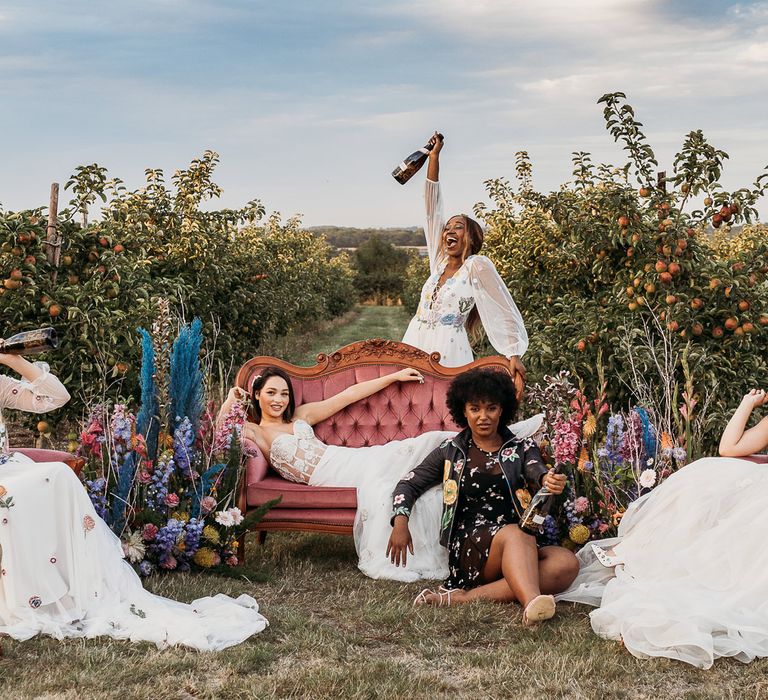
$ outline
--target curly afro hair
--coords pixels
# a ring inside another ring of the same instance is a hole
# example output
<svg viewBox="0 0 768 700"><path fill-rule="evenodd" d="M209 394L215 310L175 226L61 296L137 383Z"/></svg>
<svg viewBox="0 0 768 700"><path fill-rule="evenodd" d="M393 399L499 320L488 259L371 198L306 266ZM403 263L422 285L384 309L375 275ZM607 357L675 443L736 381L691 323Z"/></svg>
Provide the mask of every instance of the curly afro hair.
<svg viewBox="0 0 768 700"><path fill-rule="evenodd" d="M468 422L464 413L466 404L470 402L491 402L499 404L502 410L498 428L500 433L510 423L514 420L517 412L518 404L513 381L509 375L503 372L489 369L477 368L463 373L454 378L449 387L446 399L447 407L455 423L462 428L467 428Z"/></svg>

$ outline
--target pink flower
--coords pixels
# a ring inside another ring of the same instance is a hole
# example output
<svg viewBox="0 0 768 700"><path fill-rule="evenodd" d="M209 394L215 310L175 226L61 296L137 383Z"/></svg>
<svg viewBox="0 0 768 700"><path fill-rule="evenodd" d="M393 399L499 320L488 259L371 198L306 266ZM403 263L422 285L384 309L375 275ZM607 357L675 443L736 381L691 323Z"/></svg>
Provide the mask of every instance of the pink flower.
<svg viewBox="0 0 768 700"><path fill-rule="evenodd" d="M225 563L230 566L237 566L238 564L238 559L236 555L230 555L230 556L226 558Z"/></svg>
<svg viewBox="0 0 768 700"><path fill-rule="evenodd" d="M160 567L169 570L175 569L178 563L176 559L173 555L169 555L160 562Z"/></svg>
<svg viewBox="0 0 768 700"><path fill-rule="evenodd" d="M552 441L555 463L559 465L573 464L576 460L581 444L581 420L574 418L567 420L558 415L554 422L553 429L553 437Z"/></svg>
<svg viewBox="0 0 768 700"><path fill-rule="evenodd" d="M171 493L165 497L164 501L167 506L171 507L175 507L179 505L180 500L177 494Z"/></svg>
<svg viewBox="0 0 768 700"><path fill-rule="evenodd" d="M139 483L144 484L149 484L151 481L151 473L144 469L140 469L138 476Z"/></svg>
<svg viewBox="0 0 768 700"><path fill-rule="evenodd" d="M577 513L581 513L586 511L589 507L589 502L587 498L582 496L575 499L574 504L574 511Z"/></svg>
<svg viewBox="0 0 768 700"><path fill-rule="evenodd" d="M206 514L212 512L216 508L217 504L216 499L211 496L205 496L201 501L201 507L202 511Z"/></svg>
<svg viewBox="0 0 768 700"><path fill-rule="evenodd" d="M146 541L150 541L154 539L157 534L158 530L157 526L151 523L147 523L142 530L142 539Z"/></svg>
<svg viewBox="0 0 768 700"><path fill-rule="evenodd" d="M604 534L605 532L609 530L609 526L605 523L600 523L599 527L598 525L598 530L600 534Z"/></svg>

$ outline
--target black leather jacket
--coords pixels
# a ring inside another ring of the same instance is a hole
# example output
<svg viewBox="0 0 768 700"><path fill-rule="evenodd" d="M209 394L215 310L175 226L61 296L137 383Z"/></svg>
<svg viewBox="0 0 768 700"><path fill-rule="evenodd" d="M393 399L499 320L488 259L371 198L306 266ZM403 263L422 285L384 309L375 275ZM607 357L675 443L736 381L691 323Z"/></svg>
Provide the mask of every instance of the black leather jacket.
<svg viewBox="0 0 768 700"><path fill-rule="evenodd" d="M451 439L447 439L396 485L393 495L393 520L396 515L410 516L412 508L417 498L428 489L443 482L443 508L440 543L447 547L451 539L460 492L465 478L464 469L467 459L468 444L471 436L471 431L467 428ZM520 501L539 489L543 475L548 472L538 447L531 438L518 439L505 427L501 433L503 442L500 452L500 465L510 492L512 503L518 520L525 509Z"/></svg>

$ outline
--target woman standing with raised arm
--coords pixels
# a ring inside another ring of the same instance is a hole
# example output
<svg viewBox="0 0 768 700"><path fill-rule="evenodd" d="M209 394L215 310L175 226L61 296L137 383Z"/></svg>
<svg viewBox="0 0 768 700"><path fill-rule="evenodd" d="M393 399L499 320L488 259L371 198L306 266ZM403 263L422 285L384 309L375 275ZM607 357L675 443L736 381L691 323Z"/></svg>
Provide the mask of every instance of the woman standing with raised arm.
<svg viewBox="0 0 768 700"><path fill-rule="evenodd" d="M520 358L528 348L528 336L520 313L506 286L489 258L479 255L483 240L483 230L477 222L463 213L445 220L439 181L439 158L443 145L443 137L435 132L429 143L431 147L425 187L426 220L425 233L431 273L422 290L418 308L403 338L404 342L428 352L440 352L443 366L460 366L474 361L469 335L474 335L481 323L495 350L508 358L518 398L522 398L526 372Z"/></svg>

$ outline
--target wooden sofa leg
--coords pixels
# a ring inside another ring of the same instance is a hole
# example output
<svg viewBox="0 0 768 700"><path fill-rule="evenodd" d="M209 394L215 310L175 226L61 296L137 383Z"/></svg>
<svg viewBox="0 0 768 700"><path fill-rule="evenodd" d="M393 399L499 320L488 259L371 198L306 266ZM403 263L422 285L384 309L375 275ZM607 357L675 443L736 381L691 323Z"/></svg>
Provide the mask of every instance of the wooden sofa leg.
<svg viewBox="0 0 768 700"><path fill-rule="evenodd" d="M260 530L259 532L258 530L258 540L260 545L262 545L265 543L267 536L268 532L264 530Z"/></svg>

